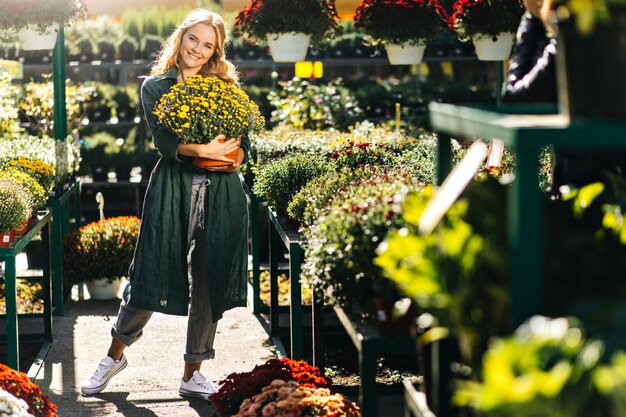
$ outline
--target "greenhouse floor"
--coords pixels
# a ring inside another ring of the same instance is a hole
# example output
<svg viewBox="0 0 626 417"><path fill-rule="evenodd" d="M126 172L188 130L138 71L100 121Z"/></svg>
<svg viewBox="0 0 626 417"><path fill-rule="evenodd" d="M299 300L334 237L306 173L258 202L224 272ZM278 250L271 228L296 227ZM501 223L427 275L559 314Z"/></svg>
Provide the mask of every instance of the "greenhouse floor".
<svg viewBox="0 0 626 417"><path fill-rule="evenodd" d="M117 314L119 300L105 301L81 300L73 303L66 316L54 318L54 341L42 367L34 380L58 407L58 414L65 417L107 416L146 417L197 417L213 416L215 412L210 403L200 400L182 398L178 394L179 381L182 374L182 360L186 329L186 317L155 314L146 328L142 339L125 351L130 365L113 379L103 393L92 396L80 395L80 384L95 368L106 352L110 338L111 325ZM277 348L266 330L265 324L247 308L238 308L227 312L219 324L216 342L216 356L214 360L206 363L202 370L207 377L217 383L231 372L242 372L251 370L254 366L280 354L281 346ZM398 395L379 397L379 417L394 417L403 415L402 397Z"/></svg>

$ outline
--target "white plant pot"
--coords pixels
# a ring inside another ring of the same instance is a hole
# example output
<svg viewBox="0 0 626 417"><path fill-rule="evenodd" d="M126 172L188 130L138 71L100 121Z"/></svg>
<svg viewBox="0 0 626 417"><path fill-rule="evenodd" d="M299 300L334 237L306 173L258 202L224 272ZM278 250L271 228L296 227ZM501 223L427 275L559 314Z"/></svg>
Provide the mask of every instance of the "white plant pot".
<svg viewBox="0 0 626 417"><path fill-rule="evenodd" d="M302 61L305 59L311 36L303 33L283 33L279 34L267 34L267 40L272 58L276 62L293 62Z"/></svg>
<svg viewBox="0 0 626 417"><path fill-rule="evenodd" d="M494 36L478 34L472 37L478 59L484 61L504 61L509 58L514 42L515 34L503 32L495 37Z"/></svg>
<svg viewBox="0 0 626 417"><path fill-rule="evenodd" d="M385 48L387 53L388 59L391 65L412 65L420 63L422 61L426 45L422 41L419 45L414 45L406 43L402 44L385 44Z"/></svg>
<svg viewBox="0 0 626 417"><path fill-rule="evenodd" d="M120 290L123 279L121 277L117 277L111 283L109 279L104 278L92 280L89 280L85 282L88 291L91 298L95 300L108 300L112 299L117 298Z"/></svg>
<svg viewBox="0 0 626 417"><path fill-rule="evenodd" d="M49 26L44 34L39 33L32 27L30 25L20 30L18 34L21 44L23 50L49 50L53 49L56 43L59 27L58 23L54 23Z"/></svg>

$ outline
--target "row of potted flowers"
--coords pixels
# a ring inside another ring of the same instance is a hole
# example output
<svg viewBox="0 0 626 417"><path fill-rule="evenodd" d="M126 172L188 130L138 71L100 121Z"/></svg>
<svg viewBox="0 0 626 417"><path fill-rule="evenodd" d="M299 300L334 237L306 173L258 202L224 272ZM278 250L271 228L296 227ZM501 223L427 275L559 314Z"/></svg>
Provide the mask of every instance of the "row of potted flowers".
<svg viewBox="0 0 626 417"><path fill-rule="evenodd" d="M454 13L449 17L438 0L404 0L396 1L374 0L363 0L354 12L354 27L365 35L371 44L384 44L391 64L413 64L421 62L426 44L448 29L455 31L463 41L473 39L480 60L503 60L508 58L513 42L513 34L516 30L524 10L522 0L457 0L454 6ZM235 22L235 32L251 42L268 44L274 61L287 62L304 60L309 43L318 44L325 39L334 37L339 31L338 19L333 0L301 0L297 1L275 0L252 0L237 16ZM494 52L493 45L498 45Z"/></svg>
<svg viewBox="0 0 626 417"><path fill-rule="evenodd" d="M7 162L0 166L0 247L9 247L14 241L16 236L21 236L29 230L32 220L36 218L37 210L46 203L48 194L52 189L54 182L54 170L52 166L39 159L31 160L21 157Z"/></svg>
<svg viewBox="0 0 626 417"><path fill-rule="evenodd" d="M561 320L535 318L512 337L506 337L510 332L508 267L505 210L508 187L493 178L499 174L483 171L446 213L435 234L422 234L416 229L421 215L435 190L422 184L433 183L435 143L429 135L415 140L360 128L350 133L318 132L277 129L256 140L254 193L299 224L305 253L303 281L341 305L354 318L387 316L386 324L381 322L380 333L391 330L391 316L411 311L411 303L399 297L408 297L422 312L430 314L430 326L440 326L419 339L424 343L450 333L458 351L459 378L472 381L460 384L456 394L457 404L479 409L485 415L502 417L512 415L545 415L545 411L573 417L581 409L577 404L603 404L594 415L611 415L612 401L622 401L624 356L620 352L608 366L599 343L584 341L581 328ZM597 193L604 189L596 184L568 196L566 201L547 200L546 250L559 260L547 265L551 279L546 284L546 311L555 316L572 312L572 306L582 302L581 295L589 296L588 268L602 268L601 276L618 276L624 265L590 262L601 253L623 253L623 223L606 202L624 201L619 195L597 198ZM616 282L593 289L593 296L602 291L602 303L622 303L620 295L626 288ZM606 323L592 325L595 317L581 316L578 308L577 313L594 334L614 338L614 332L607 332ZM585 253L585 270L572 261L573 253ZM390 299L391 306L377 303L374 294ZM612 188L622 191L623 181ZM571 248L565 242L576 242ZM619 326L618 315L613 326ZM609 314L610 306L601 314ZM457 149L455 159L462 153ZM530 356L531 362L521 360ZM522 362L530 366L520 368Z"/></svg>

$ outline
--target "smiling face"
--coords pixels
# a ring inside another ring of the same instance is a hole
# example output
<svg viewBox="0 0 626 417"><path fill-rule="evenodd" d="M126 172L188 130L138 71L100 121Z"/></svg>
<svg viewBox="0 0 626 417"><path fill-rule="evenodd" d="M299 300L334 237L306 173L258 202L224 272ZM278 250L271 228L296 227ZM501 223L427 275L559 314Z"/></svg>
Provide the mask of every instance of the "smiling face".
<svg viewBox="0 0 626 417"><path fill-rule="evenodd" d="M217 41L217 33L213 27L204 23L199 23L189 28L183 35L179 54L180 58L179 63L179 67L185 76L195 75L202 67L214 54Z"/></svg>

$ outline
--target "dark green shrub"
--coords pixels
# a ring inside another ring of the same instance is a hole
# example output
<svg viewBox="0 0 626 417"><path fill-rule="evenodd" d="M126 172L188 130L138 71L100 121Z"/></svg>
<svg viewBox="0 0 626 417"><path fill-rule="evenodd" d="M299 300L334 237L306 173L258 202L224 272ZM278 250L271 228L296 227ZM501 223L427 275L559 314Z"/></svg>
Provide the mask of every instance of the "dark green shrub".
<svg viewBox="0 0 626 417"><path fill-rule="evenodd" d="M114 60L116 56L116 46L112 41L104 39L105 40L100 40L96 43L98 54L99 59L105 62L109 62Z"/></svg>
<svg viewBox="0 0 626 417"><path fill-rule="evenodd" d="M266 202L275 209L278 214L285 214L288 205L292 198L307 182L330 169L328 162L322 157L314 155L296 154L276 161L263 166L257 171L255 182L252 190L255 195Z"/></svg>
<svg viewBox="0 0 626 417"><path fill-rule="evenodd" d="M394 283L384 277L381 269L373 263L377 248L390 229L401 226L404 222L395 199L409 188L418 188L418 182L410 176L398 178L397 174L383 174L372 178L365 178L351 183L349 187L339 191L317 214L319 221L301 230L305 247L305 261L303 265L303 277L306 283L322 294L332 294L333 299L355 318L374 318L376 309L373 300L373 296L379 296L392 304L402 296Z"/></svg>
<svg viewBox="0 0 626 417"><path fill-rule="evenodd" d="M134 60L138 58L138 42L133 38L125 37L117 46L119 53L119 59L125 62L129 62Z"/></svg>
<svg viewBox="0 0 626 417"><path fill-rule="evenodd" d="M163 41L163 38L157 35L146 34L143 38L141 42L140 53L141 58L150 61L154 60L160 48Z"/></svg>
<svg viewBox="0 0 626 417"><path fill-rule="evenodd" d="M122 216L90 223L64 236L63 241L63 273L71 282L76 283L102 278L112 279L120 277L127 276L129 267L133 257L135 246L139 232L140 220L133 216Z"/></svg>
<svg viewBox="0 0 626 417"><path fill-rule="evenodd" d="M69 52L70 58L73 60L83 62L88 62L93 60L95 55L95 50L96 48L93 41L90 39L85 37L81 37L74 43L70 45Z"/></svg>
<svg viewBox="0 0 626 417"><path fill-rule="evenodd" d="M427 138L418 141L417 146L412 149L406 150L396 157L393 163L398 169L402 169L407 171L422 183L427 184L434 184L436 180L436 161L437 144L435 138Z"/></svg>
<svg viewBox="0 0 626 417"><path fill-rule="evenodd" d="M357 183L369 179L376 179L377 177L384 176L388 179L393 178L400 180L409 174L400 170L394 171L390 171L388 167L384 167L368 165L364 165L354 169L345 167L327 172L311 180L293 197L288 207L287 213L291 218L304 225L309 225L315 223L317 217L317 212L333 199L338 194Z"/></svg>

